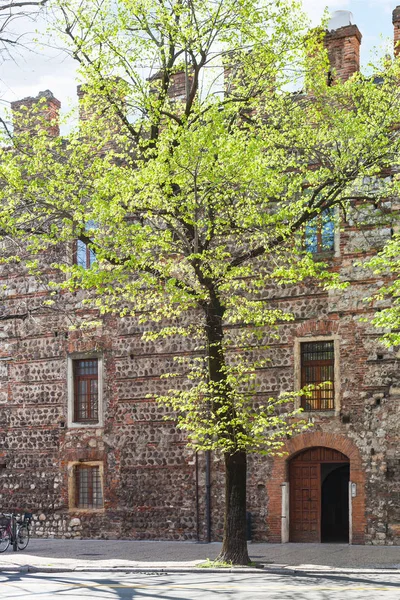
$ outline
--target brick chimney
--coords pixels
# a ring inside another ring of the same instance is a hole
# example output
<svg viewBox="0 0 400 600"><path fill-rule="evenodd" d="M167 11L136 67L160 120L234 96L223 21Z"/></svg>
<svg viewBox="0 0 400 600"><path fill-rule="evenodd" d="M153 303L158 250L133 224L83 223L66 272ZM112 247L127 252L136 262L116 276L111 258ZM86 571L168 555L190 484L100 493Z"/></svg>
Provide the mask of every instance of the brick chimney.
<svg viewBox="0 0 400 600"><path fill-rule="evenodd" d="M181 69L176 71L170 75L170 81L168 91L168 96L172 101L177 102L186 102L187 94L193 82L193 74L187 74L185 69ZM149 80L151 82L156 81L161 79L162 75L161 70L150 77ZM157 90L156 85L153 89L155 93Z"/></svg>
<svg viewBox="0 0 400 600"><path fill-rule="evenodd" d="M60 101L54 97L53 93L49 89L41 92L35 97L28 97L11 103L11 109L13 114L14 134L16 135L32 131L34 133L36 128L46 130L49 136L54 137L59 136L59 113L61 105Z"/></svg>
<svg viewBox="0 0 400 600"><path fill-rule="evenodd" d="M84 98L86 93L84 83L82 86L81 84L77 86L77 91L79 110L79 121L84 121L89 120L91 111L88 110L86 104L85 106Z"/></svg>
<svg viewBox="0 0 400 600"><path fill-rule="evenodd" d="M240 66L240 57L235 56L235 51L231 51L226 54L224 64L224 90L226 95L232 94L235 90L239 72Z"/></svg>
<svg viewBox="0 0 400 600"><path fill-rule="evenodd" d="M186 70L180 70L175 73L171 76L171 80L168 92L170 98L176 101L185 101L187 96L187 87L191 87L190 86L192 82L186 75Z"/></svg>
<svg viewBox="0 0 400 600"><path fill-rule="evenodd" d="M394 28L394 50L395 56L399 56L400 52L400 6L397 6L393 11L392 20Z"/></svg>
<svg viewBox="0 0 400 600"><path fill-rule="evenodd" d="M81 84L77 86L77 92L79 108L79 121L82 122L87 121L98 115L112 114L110 104L107 100L107 96L101 94L97 97L90 92L90 90L86 84ZM104 87L103 92L107 91L105 87L111 83L112 87L107 89L110 95L111 93L117 104L126 114L126 98L127 90L126 83L121 77L115 77L104 81ZM112 121L112 117L110 115L110 122Z"/></svg>
<svg viewBox="0 0 400 600"><path fill-rule="evenodd" d="M360 48L362 36L357 26L353 23L352 14L348 11L336 11L332 16L328 26L328 30L325 37L325 43L332 71L331 75L333 80L337 78L343 82L347 81L350 77L360 70Z"/></svg>

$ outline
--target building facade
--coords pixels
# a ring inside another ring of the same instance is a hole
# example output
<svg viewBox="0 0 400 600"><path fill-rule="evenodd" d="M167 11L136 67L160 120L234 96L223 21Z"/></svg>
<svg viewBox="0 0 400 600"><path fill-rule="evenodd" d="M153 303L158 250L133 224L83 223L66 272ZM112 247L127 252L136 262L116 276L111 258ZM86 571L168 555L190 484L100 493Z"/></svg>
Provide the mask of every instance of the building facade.
<svg viewBox="0 0 400 600"><path fill-rule="evenodd" d="M165 420L166 409L150 398L167 390L168 382L161 375L177 368L173 358L191 350L191 339L143 340L144 327L131 317L104 316L100 326L82 330L70 328L72 315L74 324L89 316L79 293L66 298L64 311L35 310L46 291L39 282L11 263L1 266L1 281L8 286L0 324L0 509L33 511L36 536L193 540L220 540L223 526L223 459L216 454L192 452L172 420ZM295 321L279 324L279 342L265 334L269 364L258 372L259 393L271 396L301 388L305 384L332 381L310 397L298 400L314 427L286 442L284 457L249 456L248 487L249 534L256 541L285 542L316 542L339 541L357 544L400 544L400 353L379 343L380 333L368 322L376 308L365 302L381 282L353 263L376 252L391 235L390 227L359 228L350 215L339 231L334 231L328 221L312 223L305 237L311 251L323 256L349 285L345 290L325 291L311 283L265 289L265 299L273 307L285 308L294 314ZM346 79L359 69L360 31L350 20L326 34L330 61L339 77ZM44 108L52 119L60 105L49 91L33 98L14 103L14 111L45 96ZM72 249L70 259L89 267L92 256L83 244ZM396 43L400 38L400 6L393 13ZM388 210L400 211L400 201L386 201ZM59 135L54 126L50 135Z"/></svg>

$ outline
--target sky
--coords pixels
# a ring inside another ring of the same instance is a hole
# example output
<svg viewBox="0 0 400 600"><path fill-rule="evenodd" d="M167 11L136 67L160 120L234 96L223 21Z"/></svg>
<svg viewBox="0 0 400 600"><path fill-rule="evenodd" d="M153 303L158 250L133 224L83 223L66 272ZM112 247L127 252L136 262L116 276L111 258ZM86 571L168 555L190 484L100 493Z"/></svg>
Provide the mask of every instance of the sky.
<svg viewBox="0 0 400 600"><path fill-rule="evenodd" d="M5 60L0 66L0 108L9 106L9 102L29 96L36 96L39 91L50 89L57 98L61 101L64 111L69 110L76 102L76 89L75 62L61 52L45 47L31 51L21 51L16 55L14 60ZM361 51L361 59L362 65L366 66L371 56L371 52L374 47L382 48L389 38L391 44L393 29L391 16L394 8L400 4L400 0L332 0L327 4L322 0L303 0L303 7L314 25L318 24L327 5L329 12L333 12L337 10L350 10L353 15L353 22L357 24L363 36ZM37 25L20 20L15 26L20 29L24 28L33 31Z"/></svg>

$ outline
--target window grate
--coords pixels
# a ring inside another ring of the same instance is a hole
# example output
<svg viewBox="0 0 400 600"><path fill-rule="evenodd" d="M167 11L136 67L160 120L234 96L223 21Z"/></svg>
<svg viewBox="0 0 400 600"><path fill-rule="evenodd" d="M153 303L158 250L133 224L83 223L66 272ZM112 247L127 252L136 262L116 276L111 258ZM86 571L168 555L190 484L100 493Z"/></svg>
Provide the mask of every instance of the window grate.
<svg viewBox="0 0 400 600"><path fill-rule="evenodd" d="M320 387L311 391L311 395L303 396L301 400L301 407L308 411L319 411L334 410L334 341L321 341L319 342L307 342L301 344L301 386L302 388L308 385L319 385Z"/></svg>
<svg viewBox="0 0 400 600"><path fill-rule="evenodd" d="M98 422L98 359L86 359L82 360L73 360L74 388L74 422L91 423Z"/></svg>
<svg viewBox="0 0 400 600"><path fill-rule="evenodd" d="M75 467L75 493L76 491L75 504L76 508L87 509L95 509L103 507L103 496L100 470L99 466L80 465Z"/></svg>

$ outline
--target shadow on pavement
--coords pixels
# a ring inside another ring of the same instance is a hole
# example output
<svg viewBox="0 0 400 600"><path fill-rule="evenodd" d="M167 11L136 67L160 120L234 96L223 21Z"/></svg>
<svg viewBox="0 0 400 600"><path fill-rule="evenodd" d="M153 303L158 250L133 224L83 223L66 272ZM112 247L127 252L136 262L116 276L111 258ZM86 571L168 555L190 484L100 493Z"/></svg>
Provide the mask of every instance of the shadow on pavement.
<svg viewBox="0 0 400 600"><path fill-rule="evenodd" d="M49 591L38 588L36 592L31 586L36 582L43 585L43 578L41 574L28 574L24 573L10 574L2 573L0 580L0 598L19 599L32 599L36 596L52 599L58 594L68 598L68 594L75 598L95 598L99 600L130 600L144 598L148 600L161 598L165 600L182 600L182 598L175 595L159 594L154 590L155 584L151 586L152 596L145 590L140 590L140 586L147 585L143 582L127 582L125 588L123 580L103 579L91 577L85 580L71 581L72 577L56 575L46 578L45 584L49 586ZM2 594L6 582L8 590L7 596ZM61 585L63 589L57 589ZM50 588L53 582L53 589ZM160 589L162 584L160 581Z"/></svg>
<svg viewBox="0 0 400 600"><path fill-rule="evenodd" d="M9 599L33 599L37 596L51 599L59 595L64 598L95 598L99 600L158 600L191 600L195 598L206 600L214 598L259 598L271 600L310 600L310 598L321 600L343 599L351 589L351 600L362 600L380 597L378 588L399 589L399 584L374 578L339 576L314 577L310 576L292 576L290 580L287 575L273 576L261 572L260 574L227 574L222 579L221 574L197 574L187 575L145 574L98 577L93 574L48 575L19 573L15 574L3 573L0 577L0 598Z"/></svg>

